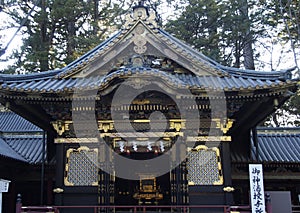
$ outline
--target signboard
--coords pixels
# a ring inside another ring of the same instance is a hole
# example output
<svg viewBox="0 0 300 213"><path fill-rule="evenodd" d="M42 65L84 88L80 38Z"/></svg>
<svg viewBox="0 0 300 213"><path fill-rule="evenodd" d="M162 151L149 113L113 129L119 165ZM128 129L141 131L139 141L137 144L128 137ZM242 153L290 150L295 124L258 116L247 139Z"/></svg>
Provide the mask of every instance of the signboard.
<svg viewBox="0 0 300 213"><path fill-rule="evenodd" d="M2 179L0 179L0 193L4 192L8 192L8 189L10 181Z"/></svg>
<svg viewBox="0 0 300 213"><path fill-rule="evenodd" d="M263 172L262 165L260 164L250 164L249 167L249 175L250 185L251 201L252 213L265 213L265 200L264 193L263 176Z"/></svg>
<svg viewBox="0 0 300 213"><path fill-rule="evenodd" d="M0 213L2 213L2 193L4 192L8 192L9 185L10 181L8 180L0 179Z"/></svg>

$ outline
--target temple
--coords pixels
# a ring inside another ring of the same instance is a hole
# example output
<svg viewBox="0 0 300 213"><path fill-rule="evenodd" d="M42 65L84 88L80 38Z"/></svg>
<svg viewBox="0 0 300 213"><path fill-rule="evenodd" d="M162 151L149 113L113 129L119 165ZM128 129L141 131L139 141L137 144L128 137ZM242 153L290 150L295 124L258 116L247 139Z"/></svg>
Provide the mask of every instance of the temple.
<svg viewBox="0 0 300 213"><path fill-rule="evenodd" d="M292 79L291 70L266 72L239 69L222 66L166 32L157 25L155 14L142 5L137 5L133 10L122 29L95 48L70 64L61 69L23 75L0 75L0 100L1 104L36 125L47 134L44 138L47 152L47 162L52 162L55 167L54 185L49 187L54 191L53 204L59 206L140 206L145 206L220 205L233 205L237 200L233 195L236 188L242 194L247 192L244 181L247 177L245 173L248 163L262 161L266 158L259 150L266 146L251 140L256 126L285 102L297 89L297 81ZM225 212L217 207L204 209L203 212ZM65 210L60 212L90 212L85 209ZM112 210L106 207L103 212ZM243 194L242 199L247 199Z"/></svg>

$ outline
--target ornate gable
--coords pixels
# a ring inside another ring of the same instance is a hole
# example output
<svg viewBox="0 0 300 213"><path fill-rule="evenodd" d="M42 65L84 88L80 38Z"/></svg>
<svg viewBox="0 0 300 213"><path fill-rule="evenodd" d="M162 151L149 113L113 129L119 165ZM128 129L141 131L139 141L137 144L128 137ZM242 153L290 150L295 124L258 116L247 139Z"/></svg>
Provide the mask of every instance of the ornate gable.
<svg viewBox="0 0 300 213"><path fill-rule="evenodd" d="M149 13L146 7L139 5L134 8L133 14L127 16L127 21L122 30L100 45L68 66L63 69L65 70L56 76L59 78L83 78L93 76L104 76L111 72L121 68L138 67L148 67L170 72L192 74L199 76L224 75L224 73L214 62L177 39L157 27L156 17L154 13Z"/></svg>

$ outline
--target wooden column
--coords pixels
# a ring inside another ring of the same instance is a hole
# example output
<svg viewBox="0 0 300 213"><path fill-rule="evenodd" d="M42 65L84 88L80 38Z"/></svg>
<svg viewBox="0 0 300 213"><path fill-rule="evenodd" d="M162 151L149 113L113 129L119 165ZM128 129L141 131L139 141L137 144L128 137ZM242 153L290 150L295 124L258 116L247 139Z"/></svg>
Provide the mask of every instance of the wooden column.
<svg viewBox="0 0 300 213"><path fill-rule="evenodd" d="M188 192L187 179L186 174L187 176L186 167L186 161L182 162L177 166L170 172L171 178L170 176L171 188L171 204L175 206L178 205L183 205L188 204ZM180 160L180 155L182 155L181 151L180 151L185 145L182 140L180 137L178 140L181 140L176 143L174 148L173 149L173 153L171 153L171 166L172 166L177 162Z"/></svg>
<svg viewBox="0 0 300 213"><path fill-rule="evenodd" d="M223 169L224 183L224 187L232 187L232 183L231 168L230 148L230 143L226 142L222 142L222 151L221 156L222 154ZM232 205L233 203L233 192L225 192L224 197L225 195L225 204L228 205Z"/></svg>
<svg viewBox="0 0 300 213"><path fill-rule="evenodd" d="M99 175L99 185L98 192L99 200L98 198L99 205L103 205L108 206L115 203L114 202L115 182L115 178L110 174L109 174L101 169L102 168L107 168L104 170L108 171L112 171L113 164L110 147L108 145L100 144L99 153L100 164ZM110 144L110 139L109 137L105 137L104 141L108 144ZM103 211L108 212L110 210L106 209Z"/></svg>
<svg viewBox="0 0 300 213"><path fill-rule="evenodd" d="M56 191L55 196L55 205L63 205L63 194L61 193L59 193L59 189L63 189L64 187L63 179L64 177L64 144L56 144L56 180L55 187Z"/></svg>

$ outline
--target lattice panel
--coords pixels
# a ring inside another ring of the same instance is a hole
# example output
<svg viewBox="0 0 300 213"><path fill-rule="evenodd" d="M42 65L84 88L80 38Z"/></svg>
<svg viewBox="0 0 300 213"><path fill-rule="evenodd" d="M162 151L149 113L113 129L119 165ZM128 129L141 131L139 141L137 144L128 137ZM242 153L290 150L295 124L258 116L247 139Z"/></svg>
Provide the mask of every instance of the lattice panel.
<svg viewBox="0 0 300 213"><path fill-rule="evenodd" d="M67 152L67 160L65 174L65 185L68 186L94 186L98 184L98 169L97 165L98 159L98 150L96 149L90 149L87 147L81 147L78 149L69 149Z"/></svg>
<svg viewBox="0 0 300 213"><path fill-rule="evenodd" d="M189 185L222 185L223 183L223 179L221 167L219 148L213 148L209 149L205 146L199 146L189 152L187 165L188 171L188 175L187 175L189 183Z"/></svg>

